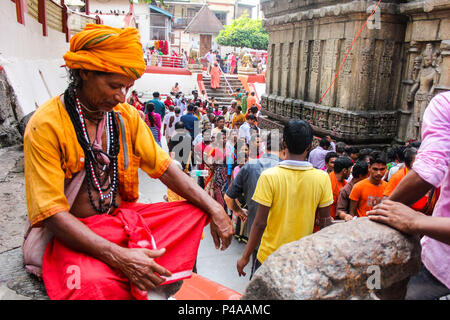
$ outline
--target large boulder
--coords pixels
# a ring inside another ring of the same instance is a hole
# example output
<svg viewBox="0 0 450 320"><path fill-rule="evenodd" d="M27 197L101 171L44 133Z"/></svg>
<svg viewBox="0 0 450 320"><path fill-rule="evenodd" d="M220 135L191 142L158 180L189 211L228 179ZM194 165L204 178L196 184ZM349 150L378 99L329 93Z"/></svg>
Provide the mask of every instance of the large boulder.
<svg viewBox="0 0 450 320"><path fill-rule="evenodd" d="M421 264L421 249L418 237L405 235L390 227L371 221L367 218L360 218L344 223L336 223L314 234L284 245L267 258L263 264L257 271L243 294L242 299L246 300L267 299L277 300L332 299L404 299L406 284L410 276L418 272Z"/></svg>

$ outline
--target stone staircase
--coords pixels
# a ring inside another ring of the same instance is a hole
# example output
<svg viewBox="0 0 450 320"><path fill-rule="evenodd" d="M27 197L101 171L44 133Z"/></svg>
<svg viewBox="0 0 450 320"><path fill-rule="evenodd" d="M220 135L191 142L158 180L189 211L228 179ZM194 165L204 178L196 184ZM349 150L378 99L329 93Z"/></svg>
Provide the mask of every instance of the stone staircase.
<svg viewBox="0 0 450 320"><path fill-rule="evenodd" d="M226 81L224 76L222 74L221 78L220 87L216 90L211 89L211 77L204 75L203 80L206 92L209 98L215 97L217 102L218 102L220 107L225 106L230 106L233 99L233 96L229 89ZM234 92L237 88L241 88L241 92L246 92L241 82L237 76L233 75L226 75L227 79L230 86Z"/></svg>

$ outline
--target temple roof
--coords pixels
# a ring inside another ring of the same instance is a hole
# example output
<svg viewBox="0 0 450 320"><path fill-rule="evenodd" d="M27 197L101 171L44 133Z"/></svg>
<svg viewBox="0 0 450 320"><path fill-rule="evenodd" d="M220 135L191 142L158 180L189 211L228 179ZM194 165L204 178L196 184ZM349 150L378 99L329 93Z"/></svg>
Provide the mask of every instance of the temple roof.
<svg viewBox="0 0 450 320"><path fill-rule="evenodd" d="M213 12L209 9L207 5L204 5L199 11L186 28L184 32L186 33L205 34L217 34L223 29L223 25Z"/></svg>

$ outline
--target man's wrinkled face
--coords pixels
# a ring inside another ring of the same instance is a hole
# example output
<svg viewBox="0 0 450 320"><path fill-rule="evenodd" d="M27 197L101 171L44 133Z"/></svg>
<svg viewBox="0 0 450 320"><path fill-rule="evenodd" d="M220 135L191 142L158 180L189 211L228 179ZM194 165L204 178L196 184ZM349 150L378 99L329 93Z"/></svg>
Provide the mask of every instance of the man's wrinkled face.
<svg viewBox="0 0 450 320"><path fill-rule="evenodd" d="M379 163L375 163L369 166L369 173L372 178L376 181L381 181L383 178L385 174L386 170L386 164Z"/></svg>
<svg viewBox="0 0 450 320"><path fill-rule="evenodd" d="M117 104L125 102L128 91L134 84L134 80L121 74L105 73L100 74L90 71L81 71L80 74L83 80L83 85L81 91L86 103L92 108L102 111L108 112L112 110Z"/></svg>

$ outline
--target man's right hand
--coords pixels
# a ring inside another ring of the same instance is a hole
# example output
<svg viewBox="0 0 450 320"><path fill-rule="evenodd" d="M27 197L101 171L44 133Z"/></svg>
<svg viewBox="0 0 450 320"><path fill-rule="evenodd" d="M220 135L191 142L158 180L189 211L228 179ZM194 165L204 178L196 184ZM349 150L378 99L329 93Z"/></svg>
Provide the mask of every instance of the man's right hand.
<svg viewBox="0 0 450 320"><path fill-rule="evenodd" d="M147 291L155 288L167 280L163 277L168 277L172 275L171 272L166 269L155 262L154 259L161 256L165 253L165 249L155 250L151 250L143 248L120 248L116 256L116 266L127 278L141 290Z"/></svg>

